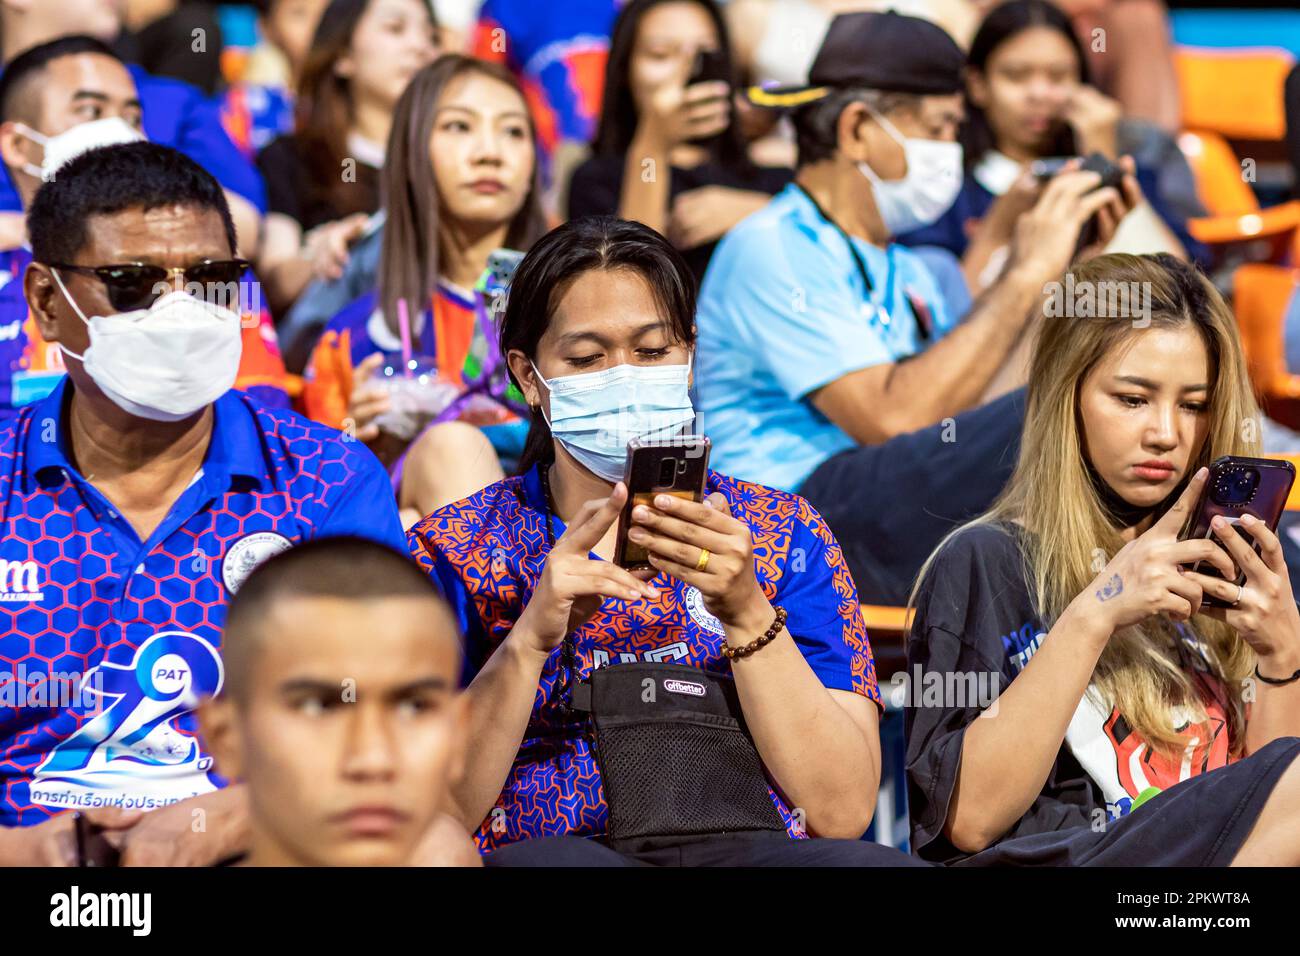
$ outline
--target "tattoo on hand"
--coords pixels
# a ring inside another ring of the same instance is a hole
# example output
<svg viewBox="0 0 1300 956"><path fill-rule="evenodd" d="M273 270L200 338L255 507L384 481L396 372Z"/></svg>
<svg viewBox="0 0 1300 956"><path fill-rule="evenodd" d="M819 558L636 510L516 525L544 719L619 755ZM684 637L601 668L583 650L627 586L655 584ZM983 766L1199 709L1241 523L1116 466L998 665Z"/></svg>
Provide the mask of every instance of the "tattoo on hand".
<svg viewBox="0 0 1300 956"><path fill-rule="evenodd" d="M1117 573L1101 588L1096 591L1096 597L1100 602L1104 602L1117 596L1123 592L1123 584L1122 579Z"/></svg>

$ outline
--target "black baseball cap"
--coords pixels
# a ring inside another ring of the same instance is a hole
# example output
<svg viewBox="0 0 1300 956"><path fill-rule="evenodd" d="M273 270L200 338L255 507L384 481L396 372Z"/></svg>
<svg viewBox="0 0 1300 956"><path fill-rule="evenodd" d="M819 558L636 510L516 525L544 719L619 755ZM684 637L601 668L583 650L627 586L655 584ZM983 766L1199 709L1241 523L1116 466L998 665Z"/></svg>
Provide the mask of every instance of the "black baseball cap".
<svg viewBox="0 0 1300 956"><path fill-rule="evenodd" d="M814 102L836 89L857 88L928 95L952 94L962 90L965 53L943 29L930 21L889 11L848 13L834 17L809 71L808 85L768 89L752 86L746 94L751 102L760 107L791 108Z"/></svg>

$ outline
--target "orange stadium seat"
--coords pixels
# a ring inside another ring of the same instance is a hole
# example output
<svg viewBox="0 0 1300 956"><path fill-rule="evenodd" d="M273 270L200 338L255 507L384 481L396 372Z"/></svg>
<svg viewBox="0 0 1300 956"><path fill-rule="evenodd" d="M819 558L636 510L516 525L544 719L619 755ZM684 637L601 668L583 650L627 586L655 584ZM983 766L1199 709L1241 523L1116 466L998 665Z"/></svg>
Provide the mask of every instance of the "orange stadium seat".
<svg viewBox="0 0 1300 956"><path fill-rule="evenodd" d="M1178 143L1195 176L1198 196L1210 215L1188 219L1188 229L1194 238L1209 245L1219 245L1250 240L1271 240L1274 246L1272 258L1280 258L1300 231L1300 202L1290 201L1268 208L1261 208L1253 190L1246 180L1239 159L1222 135L1207 131L1185 131L1178 138Z"/></svg>
<svg viewBox="0 0 1300 956"><path fill-rule="evenodd" d="M1285 506L1285 511L1300 511L1300 479L1292 487ZM1300 454L1278 454L1265 456L1274 459L1290 461L1300 476Z"/></svg>
<svg viewBox="0 0 1300 956"><path fill-rule="evenodd" d="M1199 196L1209 215L1189 220L1188 229L1194 238L1211 246L1254 240L1271 241L1270 261L1282 260L1293 243L1300 247L1300 203L1288 202L1263 210L1244 175L1240 159L1229 144L1228 138L1276 142L1285 137L1284 81L1295 60L1289 51L1274 48L1208 49L1181 46L1175 49L1174 58L1182 98L1184 131L1178 142L1195 175Z"/></svg>
<svg viewBox="0 0 1300 956"><path fill-rule="evenodd" d="M1300 426L1300 377L1287 370L1283 340L1283 323L1286 306L1300 280L1300 270L1262 263L1253 263L1239 266L1233 277L1233 306L1241 336L1250 377L1259 399L1270 416L1293 428Z"/></svg>
<svg viewBox="0 0 1300 956"><path fill-rule="evenodd" d="M1188 129L1213 131L1232 138L1278 141L1286 134L1283 93L1284 79L1294 63L1294 57L1285 49L1259 48L1220 50L1178 46L1173 53L1183 107L1183 126Z"/></svg>

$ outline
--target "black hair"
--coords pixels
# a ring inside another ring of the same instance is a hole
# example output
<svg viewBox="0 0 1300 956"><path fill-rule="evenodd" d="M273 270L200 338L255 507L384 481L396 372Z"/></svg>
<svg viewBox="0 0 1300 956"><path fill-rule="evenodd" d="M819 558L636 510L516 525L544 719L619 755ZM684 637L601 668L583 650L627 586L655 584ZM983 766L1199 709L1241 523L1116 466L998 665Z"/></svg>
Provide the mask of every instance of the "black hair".
<svg viewBox="0 0 1300 956"><path fill-rule="evenodd" d="M95 215L112 215L133 208L152 209L180 204L219 212L232 255L237 248L235 230L225 196L219 183L197 163L173 148L143 141L94 148L62 165L54 178L38 187L28 214L27 225L34 260L47 264L73 262L87 241L87 220Z"/></svg>
<svg viewBox="0 0 1300 956"><path fill-rule="evenodd" d="M351 81L336 74L337 63L350 49L358 25L374 0L331 0L320 16L299 75L295 109L295 133L299 155L305 158L306 174L301 189L310 202L323 202L335 208L340 215L370 211L366 190L360 190L338 173L343 160L348 157L347 139L353 113L353 95ZM436 33L440 28L431 0L420 0Z"/></svg>
<svg viewBox="0 0 1300 956"><path fill-rule="evenodd" d="M592 148L595 155L622 155L630 148L638 122L630 78L631 60L641 20L650 9L667 2L691 2L705 10L713 22L719 41L719 51L734 91L736 71L732 57L729 33L724 19L714 0L631 0L619 13L611 34L600 120ZM732 108L727 127L718 137L707 144L720 164L734 170L747 171L753 167L736 112Z"/></svg>
<svg viewBox="0 0 1300 956"><path fill-rule="evenodd" d="M1086 53L1067 15L1052 3L1045 0L1009 0L992 9L981 23L973 39L967 57L967 69L985 73L988 61L995 51L1007 41L1025 30L1040 27L1055 30L1067 40L1076 54L1080 81L1086 83L1090 80ZM994 135L983 110L971 102L968 91L965 96L965 118L957 137L963 147L964 163L968 172L991 150L997 148ZM1077 152L1073 131L1068 125L1061 124L1045 155L1070 156Z"/></svg>
<svg viewBox="0 0 1300 956"><path fill-rule="evenodd" d="M676 341L692 347L695 340L694 320L697 294L694 275L677 250L659 233L642 224L609 216L573 219L543 236L520 262L511 283L506 310L498 333L501 355L517 350L535 360L538 343L548 328L558 300L570 283L583 273L595 270L630 269L645 279ZM553 457L552 435L539 408L533 408L530 428L518 468L519 474Z"/></svg>
<svg viewBox="0 0 1300 956"><path fill-rule="evenodd" d="M121 59L108 45L93 37L86 35L66 35L27 49L5 66L0 78L0 121L12 120L21 96L26 89L50 63L62 57L83 54L95 54L108 57L120 63Z"/></svg>
<svg viewBox="0 0 1300 956"><path fill-rule="evenodd" d="M834 90L822 98L794 110L790 117L796 138L797 159L796 164L799 168L833 157L839 148L839 120L845 109L856 103L865 103L878 114L886 114L906 105L918 106L922 98L920 94L859 88L842 88Z"/></svg>
<svg viewBox="0 0 1300 956"><path fill-rule="evenodd" d="M448 619L454 621L447 603L431 579L410 556L375 541L355 536L332 536L312 539L273 556L257 566L237 590L228 605L223 632L223 653L229 677L238 685L246 675L251 651L270 608L280 601L293 596L342 598L361 601L379 598L422 598L434 602L447 612Z"/></svg>

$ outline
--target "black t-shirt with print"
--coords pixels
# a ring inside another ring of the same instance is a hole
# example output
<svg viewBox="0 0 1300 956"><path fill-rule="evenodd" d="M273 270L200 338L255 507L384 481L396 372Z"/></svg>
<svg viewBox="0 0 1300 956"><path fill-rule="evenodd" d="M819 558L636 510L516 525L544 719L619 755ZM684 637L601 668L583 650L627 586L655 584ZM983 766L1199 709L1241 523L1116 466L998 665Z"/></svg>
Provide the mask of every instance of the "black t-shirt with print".
<svg viewBox="0 0 1300 956"><path fill-rule="evenodd" d="M1024 668L1046 637L1034 610L1023 568L1024 530L1013 524L968 526L941 554L921 593L909 653L909 673L915 683L908 715L910 793L913 800L914 840L919 851L932 859L950 860L957 852L941 834L956 779L965 729ZM1102 688L1092 683L1075 705L1060 751L1037 801L1000 840L1087 825L1098 828L1128 815L1149 800L1191 778L1232 763L1229 723L1230 693L1210 664L1206 648L1193 627L1178 624L1171 635L1173 654L1200 699L1194 703L1170 704L1163 717L1180 742L1170 747L1153 747L1128 721Z"/></svg>
<svg viewBox="0 0 1300 956"><path fill-rule="evenodd" d="M913 852L928 860L947 863L966 856L942 832L957 779L966 727L984 711L978 694L965 693L965 706L925 706L925 675L975 674L993 694L1004 692L1017 673L1015 661L1025 662L1043 637L1024 570L1021 547L1022 529L1012 524L971 525L952 537L937 557L917 594L916 613L908 645L908 675L912 678L912 705L906 708L908 795L911 811ZM1064 743L1038 798L1007 832L1003 839L1091 824L1095 809L1104 805L1102 793Z"/></svg>

